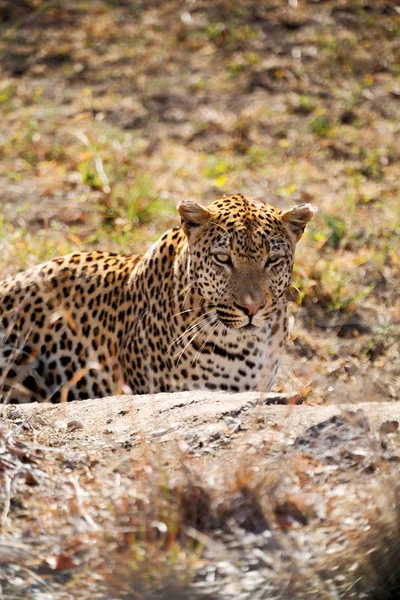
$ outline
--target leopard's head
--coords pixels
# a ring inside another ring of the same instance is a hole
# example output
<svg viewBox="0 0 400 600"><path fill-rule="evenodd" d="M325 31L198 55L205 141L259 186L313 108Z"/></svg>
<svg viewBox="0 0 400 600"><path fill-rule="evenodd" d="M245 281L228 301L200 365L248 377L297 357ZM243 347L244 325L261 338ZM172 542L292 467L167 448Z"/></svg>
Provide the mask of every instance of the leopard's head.
<svg viewBox="0 0 400 600"><path fill-rule="evenodd" d="M290 285L296 244L313 215L313 208L308 204L302 204L283 212L267 204L251 201L240 195L231 195L215 201L207 207L193 201L182 201L178 208L182 221L182 227L188 239L189 255L188 265L190 281L202 298L205 306L226 326L233 329L254 330L263 326L271 317L284 300L284 293Z"/></svg>

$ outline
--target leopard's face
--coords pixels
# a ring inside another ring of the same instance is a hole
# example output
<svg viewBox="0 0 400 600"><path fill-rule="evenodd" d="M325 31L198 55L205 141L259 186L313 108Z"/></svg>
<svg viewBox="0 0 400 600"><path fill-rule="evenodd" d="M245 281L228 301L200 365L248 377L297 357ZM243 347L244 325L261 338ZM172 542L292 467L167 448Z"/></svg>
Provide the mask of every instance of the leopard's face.
<svg viewBox="0 0 400 600"><path fill-rule="evenodd" d="M294 217L292 213L295 209L284 213L270 206L260 203L249 203L244 197L237 195L218 199L207 208L195 203L187 202L180 205L180 212L188 239L190 256L188 269L191 283L203 299L205 307L216 320L227 327L244 331L255 331L263 326L272 317L284 300L284 294L290 284L293 267L295 244L312 214L309 205L302 205Z"/></svg>
<svg viewBox="0 0 400 600"><path fill-rule="evenodd" d="M222 235L219 223L210 225L207 238L210 242L198 258L197 249L200 245L194 242L191 248L190 271L190 279L200 294L210 306L215 307L216 314L222 323L229 327L236 329L248 326L261 327L273 314L281 302L284 294L290 283L293 265L294 251L288 239L280 232L272 232L268 235L260 229L250 232L245 229L232 230Z"/></svg>

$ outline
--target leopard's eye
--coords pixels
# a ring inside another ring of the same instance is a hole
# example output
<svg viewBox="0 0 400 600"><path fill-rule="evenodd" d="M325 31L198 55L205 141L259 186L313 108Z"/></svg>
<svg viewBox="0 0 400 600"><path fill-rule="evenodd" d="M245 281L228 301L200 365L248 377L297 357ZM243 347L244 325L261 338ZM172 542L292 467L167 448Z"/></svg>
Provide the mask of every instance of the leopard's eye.
<svg viewBox="0 0 400 600"><path fill-rule="evenodd" d="M213 254L213 257L215 261L219 264L227 265L231 265L232 263L231 258L229 254L221 253L216 253L218 254Z"/></svg>
<svg viewBox="0 0 400 600"><path fill-rule="evenodd" d="M283 262L285 257L281 255L280 256L272 257L268 258L265 263L264 267L268 269L274 267L275 267L282 262Z"/></svg>

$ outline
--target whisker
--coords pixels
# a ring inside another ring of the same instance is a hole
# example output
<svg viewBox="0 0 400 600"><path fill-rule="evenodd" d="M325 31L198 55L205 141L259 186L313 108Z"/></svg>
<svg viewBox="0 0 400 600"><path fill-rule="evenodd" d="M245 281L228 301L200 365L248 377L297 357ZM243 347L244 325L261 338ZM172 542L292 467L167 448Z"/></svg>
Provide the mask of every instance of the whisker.
<svg viewBox="0 0 400 600"><path fill-rule="evenodd" d="M223 323L216 317L218 321L217 323L217 327L215 328L214 329L212 333L219 327L220 329L218 332L217 337L214 344L213 351L214 352L215 351L215 347L219 338L220 334L224 328L225 327ZM200 378L201 376L199 369L199 363L197 366L197 374L198 374ZM195 360L197 360L197 354L195 358L192 362L192 367L194 364Z"/></svg>
<svg viewBox="0 0 400 600"><path fill-rule="evenodd" d="M201 323L203 319L207 318L213 311L208 311L208 312L200 315L190 324L189 325L182 334L177 337L168 348L168 350L172 348L172 346L176 344L184 338L194 330Z"/></svg>
<svg viewBox="0 0 400 600"><path fill-rule="evenodd" d="M188 292L190 288L194 284L190 283L184 288L184 289L180 291L171 299L170 304L180 296L185 293L189 293Z"/></svg>
<svg viewBox="0 0 400 600"><path fill-rule="evenodd" d="M208 328L209 322L209 318L207 317L204 321L198 324L198 330L184 347L181 352L176 354L174 357L178 356L178 358L175 364L179 364L179 362L183 354L190 344L194 341L201 331L202 329L206 330Z"/></svg>
<svg viewBox="0 0 400 600"><path fill-rule="evenodd" d="M185 331L176 342L180 342L185 343L186 339L195 331L197 330L201 330L206 323L207 325L209 321L209 317L207 317L203 320L201 320L188 330Z"/></svg>
<svg viewBox="0 0 400 600"><path fill-rule="evenodd" d="M186 349L196 338L199 335L200 331L197 331L184 347L180 353L176 354L173 358L177 357L176 364L177 365L178 365L180 361L182 356Z"/></svg>
<svg viewBox="0 0 400 600"><path fill-rule="evenodd" d="M192 284L188 284L190 285L188 286L185 294L181 304L181 308L183 308L187 299L188 296L191 290Z"/></svg>
<svg viewBox="0 0 400 600"><path fill-rule="evenodd" d="M214 223L214 224L217 228L222 229L225 234L225 236L220 235L227 241L229 242L231 238L232 234L228 232L228 230L221 225L217 223Z"/></svg>
<svg viewBox="0 0 400 600"><path fill-rule="evenodd" d="M196 317L188 326L182 334L178 336L174 342L178 341L193 329L195 325L199 323L204 318L213 313L213 310L210 310Z"/></svg>
<svg viewBox="0 0 400 600"><path fill-rule="evenodd" d="M172 315L169 319L170 320L174 318L183 314L192 312L197 311L202 309L203 308L202 306L200 307L183 310Z"/></svg>
<svg viewBox="0 0 400 600"><path fill-rule="evenodd" d="M200 355L206 344L215 331L219 326L220 322L219 321L219 319L215 326L205 340L200 348L197 352L191 363L191 366L194 366L195 362L196 364L197 359Z"/></svg>
<svg viewBox="0 0 400 600"><path fill-rule="evenodd" d="M196 311L201 310L205 308L208 308L215 305L210 304L208 305L204 305L197 307L189 309L184 310L180 312L176 313L170 317L170 320L175 317L183 314Z"/></svg>
<svg viewBox="0 0 400 600"><path fill-rule="evenodd" d="M219 321L218 325L221 326L219 331L218 332L217 337L214 344L213 349L213 353L215 352L215 348L221 332L222 332L224 325L223 323Z"/></svg>

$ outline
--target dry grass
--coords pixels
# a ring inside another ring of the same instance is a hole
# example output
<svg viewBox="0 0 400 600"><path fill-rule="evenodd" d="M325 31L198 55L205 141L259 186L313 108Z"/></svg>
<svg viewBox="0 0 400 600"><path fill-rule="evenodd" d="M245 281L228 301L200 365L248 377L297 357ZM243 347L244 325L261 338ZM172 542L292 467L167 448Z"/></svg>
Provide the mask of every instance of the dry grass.
<svg viewBox="0 0 400 600"><path fill-rule="evenodd" d="M201 459L194 450L143 442L124 457L119 443L94 440L88 444L71 444L61 435L35 443L36 432L40 430L37 418L26 422L17 411L8 413L1 439L1 466L8 495L2 514L1 560L3 593L5 598L39 597L44 592L55 598L220 598L237 596L245 598L395 598L400 586L398 571L399 502L396 475L400 449L399 433L389 426L374 434L364 413L347 413L310 428L290 446L266 443L264 427L255 426L244 436L235 434L230 445L209 443L202 448Z"/></svg>
<svg viewBox="0 0 400 600"><path fill-rule="evenodd" d="M384 1L229 1L97 2L23 0L0 3L0 114L0 246L3 276L78 247L140 252L176 219L174 205L183 197L205 201L236 190L283 207L310 200L319 212L300 247L294 279L301 299L292 309L292 342L281 386L302 390L309 403L397 399L399 386L399 213L399 15L396 6ZM0 552L4 598L76 598L207 597L212 598L395 598L397 593L399 506L395 475L398 445L396 432L379 441L369 432L358 438L349 464L343 451L324 457L311 450L255 446L243 455L236 447L199 458L177 452L171 457L145 445L126 461L99 460L94 450L51 447L37 425L5 424L0 462L3 483L3 523ZM121 447L109 447L110 456L119 456Z"/></svg>
<svg viewBox="0 0 400 600"><path fill-rule="evenodd" d="M1 46L3 78L0 93L2 117L0 187L2 195L0 244L5 274L80 247L140 252L176 219L174 206L183 196L207 201L223 193L237 190L284 207L299 201L311 201L319 212L299 250L295 279L303 306L293 312L299 343L306 328L323 346L286 375L306 386L312 377L314 402L340 398L341 391L323 392L314 374L316 364L327 380L334 361L340 363L334 378L347 384L359 371L370 399L397 397L399 375L392 365L398 358L397 341L399 316L397 243L400 206L397 177L399 155L398 110L399 15L386 2L318 3L269 2L259 8L252 2L197 3L192 7L178 1L127 4L98 2L91 5L72 1L63 4L28 1L4 5ZM323 387L335 388L332 380Z"/></svg>

